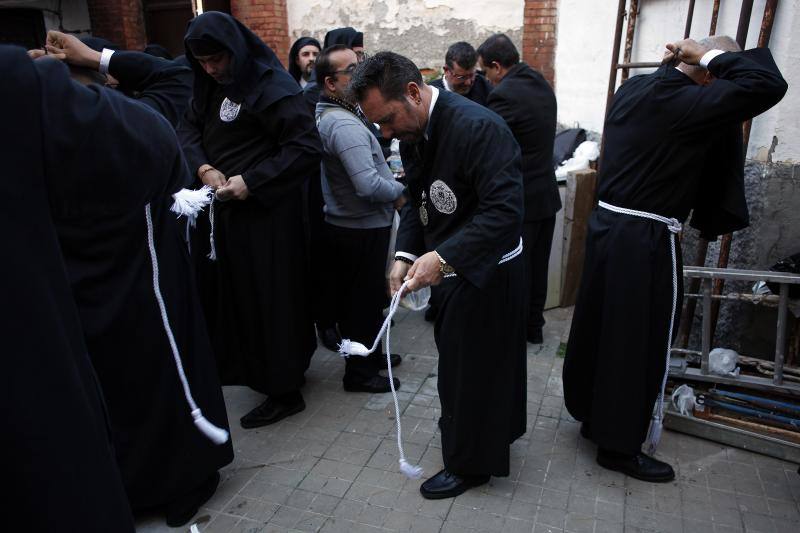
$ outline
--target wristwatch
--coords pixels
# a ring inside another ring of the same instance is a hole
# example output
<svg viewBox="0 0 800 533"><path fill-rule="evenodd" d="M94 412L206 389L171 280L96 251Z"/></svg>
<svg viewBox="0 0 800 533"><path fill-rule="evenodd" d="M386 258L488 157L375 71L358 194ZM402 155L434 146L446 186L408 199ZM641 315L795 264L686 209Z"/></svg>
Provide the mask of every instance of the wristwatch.
<svg viewBox="0 0 800 533"><path fill-rule="evenodd" d="M445 276L451 275L455 273L454 268L446 262L438 252L434 250L434 252L438 258L440 265L440 273Z"/></svg>

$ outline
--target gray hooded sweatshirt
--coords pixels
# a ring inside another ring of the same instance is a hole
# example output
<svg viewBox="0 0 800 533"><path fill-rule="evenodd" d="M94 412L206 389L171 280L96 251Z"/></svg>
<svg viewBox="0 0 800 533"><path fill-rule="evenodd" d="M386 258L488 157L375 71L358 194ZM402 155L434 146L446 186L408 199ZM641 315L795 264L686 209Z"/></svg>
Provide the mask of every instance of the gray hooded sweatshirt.
<svg viewBox="0 0 800 533"><path fill-rule="evenodd" d="M404 185L395 180L386 162L377 139L357 116L341 106L320 101L316 107L316 120L324 151L321 166L322 191L325 204L325 220L332 225L355 229L364 229L388 227L392 224L394 211L393 203L402 193Z"/></svg>

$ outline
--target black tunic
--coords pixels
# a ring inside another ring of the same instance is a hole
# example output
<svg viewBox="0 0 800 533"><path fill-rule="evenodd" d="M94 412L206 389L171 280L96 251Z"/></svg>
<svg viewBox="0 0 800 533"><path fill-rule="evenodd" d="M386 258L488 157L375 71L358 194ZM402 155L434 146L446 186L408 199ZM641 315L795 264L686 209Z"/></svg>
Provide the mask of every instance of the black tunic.
<svg viewBox="0 0 800 533"><path fill-rule="evenodd" d="M174 130L164 118L145 105L114 91L96 86L73 86L67 96L77 101L81 113L45 146L44 164L51 207L88 348L107 401L119 465L133 510L168 503L205 480L208 476L232 460L232 445L215 445L196 429L185 399L153 288L153 273L148 246L145 206L150 203L160 271L160 284L170 322L195 401L210 422L227 428L226 412L186 250L176 216L169 211L171 196L186 182L188 172ZM65 99L48 99L43 110L43 124L62 119Z"/></svg>
<svg viewBox="0 0 800 533"><path fill-rule="evenodd" d="M564 365L565 402L570 414L578 420L590 422L593 440L601 447L625 453L636 453L643 442L665 369L672 296L672 271L668 229L663 223L597 209L589 220L585 264ZM685 220L693 207L706 210L735 205L727 230L738 229L746 220L743 195L731 199L699 194L705 161L722 141L728 154L737 152L735 135L731 137L731 128L777 104L787 88L767 48L738 53L725 53L712 60L707 68L718 79L707 87L699 86L677 69L665 65L652 74L632 78L619 89L611 105L605 125L605 144L597 198L613 205ZM721 223L700 228L707 233L727 229ZM736 173L721 177L736 187ZM722 164L742 166L742 159Z"/></svg>
<svg viewBox="0 0 800 533"><path fill-rule="evenodd" d="M39 531L134 532L133 520L115 460L103 396L90 362L48 206L42 148L61 135L77 136L82 132L74 126L86 113L86 102L71 100L72 84L66 68L54 61L33 64L22 49L4 46L0 48L0 70L9 77L0 87L0 99L13 103L4 114L4 128L14 133L0 144L0 155L14 185L6 190L6 202L0 213L0 223L4 229L4 252L0 267L4 318L1 332L3 339L3 370L0 376L0 423L8 431L0 445L0 452L6 465L5 486L10 487L6 528L10 531ZM43 101L54 100L63 106L62 113L42 126Z"/></svg>
<svg viewBox="0 0 800 533"><path fill-rule="evenodd" d="M246 201L214 202L216 262L209 262L203 253L208 249L208 233L199 233L195 252L199 265L205 309L223 383L247 385L260 392L276 396L299 389L303 373L316 346L310 309L306 236L304 228L302 187L307 177L319 171L321 147L315 124L303 99L299 85L284 70L271 51L256 36L228 15L209 11L192 22L186 39L209 38L225 44L233 55L236 67L233 84L221 86L201 70L187 46L187 56L195 71L194 99L179 132L192 173L207 162L228 176L242 175L251 195ZM222 101L242 104L236 115L221 117Z"/></svg>
<svg viewBox="0 0 800 533"><path fill-rule="evenodd" d="M509 474L509 444L526 432L526 366L521 257L516 257L498 266L499 259L519 246L523 216L523 192L520 150L509 129L497 115L458 95L439 90L439 96L427 126L428 140L417 144L400 144L413 204L403 210L396 247L398 251L419 255L435 249L459 274L445 280L438 286L441 303L435 327L435 336L439 353L439 393L442 405L441 429L444 464L449 471L460 474L487 474L504 476ZM422 225L419 211L424 205L428 224Z"/></svg>

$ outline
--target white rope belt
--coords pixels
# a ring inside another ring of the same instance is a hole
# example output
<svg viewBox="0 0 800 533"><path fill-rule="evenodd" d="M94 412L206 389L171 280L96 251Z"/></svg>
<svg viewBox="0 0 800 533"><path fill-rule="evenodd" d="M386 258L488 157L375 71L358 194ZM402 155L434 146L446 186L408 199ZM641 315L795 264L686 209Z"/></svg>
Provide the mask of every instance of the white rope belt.
<svg viewBox="0 0 800 533"><path fill-rule="evenodd" d="M503 255L498 262L498 266L517 257L522 254L523 248L523 242L521 236L519 242L516 248L509 252ZM443 278L449 278L456 277L458 273L452 272L454 273L444 274Z"/></svg>
<svg viewBox="0 0 800 533"><path fill-rule="evenodd" d="M678 289L677 257L676 250L676 234L682 230L682 225L677 219L664 217L657 214L614 206L599 200L598 207L614 212L652 220L665 224L670 232L670 246L672 265L672 311L670 317L669 333L667 338L666 363L659 394L657 398L644 447L647 453L653 454L660 440L663 427L665 389L668 376L675 314L677 309Z"/></svg>
<svg viewBox="0 0 800 533"><path fill-rule="evenodd" d="M420 479L424 472L422 468L411 464L407 461L402 444L402 431L398 398L395 388L391 363L390 332L392 319L400 304L402 294L407 288L409 281L405 281L397 292L393 296L389 307L389 311L380 330L377 335L371 348L368 348L362 344L348 339L343 339L339 349L340 354L344 356L367 356L374 352L380 345L381 338L385 331L386 339L386 361L389 381L394 403L396 422L396 434L400 468L401 472L412 479Z"/></svg>
<svg viewBox="0 0 800 533"><path fill-rule="evenodd" d="M229 435L227 431L215 426L203 416L202 412L195 402L191 393L190 387L184 371L176 341L170 326L165 303L160 289L159 276L159 269L155 245L151 208L149 202L145 207L145 213L147 228L148 245L150 254L153 274L153 286L154 294L158 304L163 324L171 349L180 381L196 427L215 444L222 444L228 441Z"/></svg>

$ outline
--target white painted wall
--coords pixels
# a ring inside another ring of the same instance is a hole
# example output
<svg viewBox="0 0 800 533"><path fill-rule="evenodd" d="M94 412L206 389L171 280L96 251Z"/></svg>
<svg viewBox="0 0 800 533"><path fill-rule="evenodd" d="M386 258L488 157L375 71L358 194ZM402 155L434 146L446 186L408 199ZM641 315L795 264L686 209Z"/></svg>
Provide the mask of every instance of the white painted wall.
<svg viewBox="0 0 800 533"><path fill-rule="evenodd" d="M61 5L61 10L63 22L63 28L71 31L86 30L90 30L90 20L86 0L62 0ZM59 0L0 0L0 8L9 7L17 7L49 10L44 12L45 29L59 29L59 21L57 16L53 12L58 10L59 6Z"/></svg>
<svg viewBox="0 0 800 533"><path fill-rule="evenodd" d="M556 63L557 96L559 107L559 121L567 125L579 124L589 130L602 131L617 4L617 0L560 0L558 16ZM800 92L800 11L798 0L782 0L779 5L769 47L791 88L781 104L754 120L748 155L764 159L776 135L778 143L772 156L773 161L800 161L800 108L797 97ZM640 14L637 22L632 61L655 61L660 59L666 42L683 37L688 2L684 0L640 0ZM721 2L717 33L735 37L741 4L738 0ZM691 34L691 38L700 39L708 34L713 0L697 0ZM756 46L766 0L755 0L746 47ZM648 71L638 70L631 73L644 73Z"/></svg>
<svg viewBox="0 0 800 533"><path fill-rule="evenodd" d="M420 68L441 68L448 45L460 40L465 40L477 47L485 37L495 32L507 32L520 47L524 4L523 0L494 0L490 2L475 0L350 0L346 2L331 0L287 0L289 29L292 40L304 35L310 35L322 40L326 32L337 27L351 26L365 33L365 44L367 51L392 50L407 56L414 60Z"/></svg>

